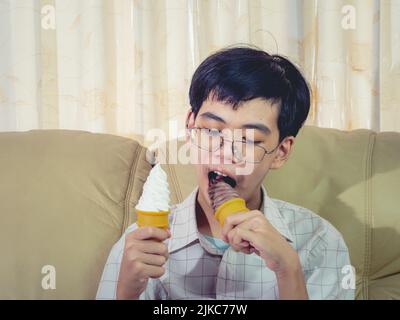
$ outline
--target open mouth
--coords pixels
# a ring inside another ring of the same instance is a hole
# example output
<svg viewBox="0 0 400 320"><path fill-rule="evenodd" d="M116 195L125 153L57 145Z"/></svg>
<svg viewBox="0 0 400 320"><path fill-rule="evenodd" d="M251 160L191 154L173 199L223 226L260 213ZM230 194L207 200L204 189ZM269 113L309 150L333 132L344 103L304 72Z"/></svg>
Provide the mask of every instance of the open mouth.
<svg viewBox="0 0 400 320"><path fill-rule="evenodd" d="M209 184L213 184L219 182L219 181L223 181L228 184L233 188L235 187L237 183L236 182L233 178L218 171L217 171L213 170L215 171L210 171L208 174Z"/></svg>

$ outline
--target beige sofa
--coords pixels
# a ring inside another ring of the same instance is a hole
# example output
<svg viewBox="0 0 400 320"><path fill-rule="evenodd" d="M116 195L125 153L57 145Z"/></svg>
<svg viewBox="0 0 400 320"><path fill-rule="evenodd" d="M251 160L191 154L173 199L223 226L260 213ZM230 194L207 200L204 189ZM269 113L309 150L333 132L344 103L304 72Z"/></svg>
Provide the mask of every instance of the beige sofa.
<svg viewBox="0 0 400 320"><path fill-rule="evenodd" d="M117 136L79 131L57 130L35 130L27 132L0 133L0 248L2 256L0 266L0 299L93 299L109 251L128 225L135 221L134 209L151 166L146 160L146 149L135 141ZM331 222L343 235L349 247L352 262L357 272L357 299L400 299L400 133L375 133L366 129L349 132L311 127L305 127L298 136L292 156L283 168L268 175L265 184L270 195L311 209ZM182 201L195 186L195 175L191 165L163 165L169 176L173 203Z"/></svg>

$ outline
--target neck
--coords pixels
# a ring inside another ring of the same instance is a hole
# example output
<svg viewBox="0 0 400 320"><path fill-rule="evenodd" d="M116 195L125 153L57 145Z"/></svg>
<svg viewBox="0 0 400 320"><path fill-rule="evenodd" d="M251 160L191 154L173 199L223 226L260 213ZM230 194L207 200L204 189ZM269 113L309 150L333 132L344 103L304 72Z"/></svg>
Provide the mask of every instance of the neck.
<svg viewBox="0 0 400 320"><path fill-rule="evenodd" d="M261 212L261 206L263 198L263 195L261 187L258 187L256 190L258 189L259 191L254 193L256 194L248 201L246 201L246 205L248 209L253 210L260 210Z"/></svg>
<svg viewBox="0 0 400 320"><path fill-rule="evenodd" d="M214 211L211 206L208 205L207 201L203 198L201 193L198 191L196 198L196 216L198 231L205 235L210 235L217 238L222 238L221 230L221 226L220 226L218 221L216 220L214 215Z"/></svg>

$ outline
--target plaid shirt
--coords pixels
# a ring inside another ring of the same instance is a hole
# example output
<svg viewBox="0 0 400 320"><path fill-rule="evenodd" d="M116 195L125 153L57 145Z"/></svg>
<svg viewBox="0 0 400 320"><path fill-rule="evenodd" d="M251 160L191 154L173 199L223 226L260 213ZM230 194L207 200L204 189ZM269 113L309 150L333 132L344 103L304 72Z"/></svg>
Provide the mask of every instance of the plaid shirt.
<svg viewBox="0 0 400 320"><path fill-rule="evenodd" d="M171 207L170 222L171 238L167 240L170 256L165 265L166 273L158 279L149 279L147 287L139 299L279 299L278 287L275 273L266 267L264 261L254 253L247 255L229 248L224 251L215 247L198 232L196 221L195 206L198 187L183 202ZM308 293L310 299L354 299L354 290L342 285L344 275L342 271L343 266L350 265L348 250L340 233L327 221L307 209L279 200L269 198L263 186L263 203L261 207L267 219L283 236L292 241L291 245L298 253L304 274ZM97 299L116 299L116 288L124 246L125 235L138 227L132 223L121 238L113 247L106 263L97 293Z"/></svg>

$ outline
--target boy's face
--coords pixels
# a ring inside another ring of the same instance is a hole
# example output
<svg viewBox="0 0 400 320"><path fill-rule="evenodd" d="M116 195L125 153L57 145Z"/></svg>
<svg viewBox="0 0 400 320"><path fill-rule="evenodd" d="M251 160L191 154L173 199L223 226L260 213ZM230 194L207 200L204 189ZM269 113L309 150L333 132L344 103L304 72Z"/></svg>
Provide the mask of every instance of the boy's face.
<svg viewBox="0 0 400 320"><path fill-rule="evenodd" d="M226 142L222 148L214 152L198 149L196 145L192 144L192 152L198 153L202 163L195 165L199 188L199 195L206 204L211 205L208 193L209 180L208 175L211 170L218 170L236 180L235 189L247 203L252 203L259 194L259 190L264 178L270 169L276 169L282 166L289 155L291 147L294 141L294 137L287 137L279 144L278 118L280 105L258 98L244 102L235 110L229 104L209 99L204 102L195 118L192 112L188 113L187 122L188 128L197 128L218 129L230 140L246 140L250 139L269 152L276 148L271 154L265 154L260 162L254 163L239 163L236 158L232 156L232 142Z"/></svg>

